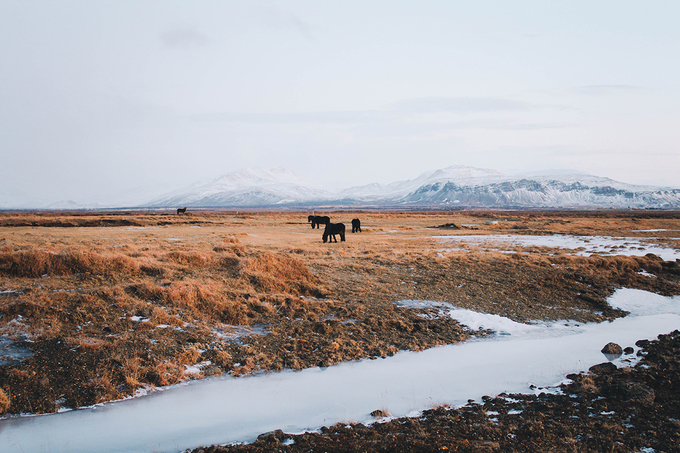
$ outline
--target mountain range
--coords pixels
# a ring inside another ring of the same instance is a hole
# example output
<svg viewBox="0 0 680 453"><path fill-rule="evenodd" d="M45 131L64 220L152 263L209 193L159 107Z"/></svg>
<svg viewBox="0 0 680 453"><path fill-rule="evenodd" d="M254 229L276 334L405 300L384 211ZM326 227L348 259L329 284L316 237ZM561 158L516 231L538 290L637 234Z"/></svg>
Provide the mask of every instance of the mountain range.
<svg viewBox="0 0 680 453"><path fill-rule="evenodd" d="M149 201L140 207L163 208L188 206L194 208L310 208L319 207L435 209L482 208L513 209L546 208L559 209L585 209L606 208L629 209L680 209L680 189L626 184L611 179L574 171L553 171L506 175L494 170L463 166L453 166L423 173L414 179L384 184L376 183L334 191L314 187L298 175L282 168L250 168L230 173L211 180L200 182Z"/></svg>

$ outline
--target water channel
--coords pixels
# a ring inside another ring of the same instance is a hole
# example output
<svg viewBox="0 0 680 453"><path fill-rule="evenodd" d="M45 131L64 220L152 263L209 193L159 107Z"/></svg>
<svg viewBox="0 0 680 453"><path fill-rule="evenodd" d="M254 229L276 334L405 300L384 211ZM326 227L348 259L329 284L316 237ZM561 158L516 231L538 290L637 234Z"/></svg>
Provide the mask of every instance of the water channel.
<svg viewBox="0 0 680 453"><path fill-rule="evenodd" d="M415 415L419 411L442 404L461 406L471 399L502 393L530 393L558 383L569 373L580 371L607 360L600 351L605 344L612 341L624 347L634 345L635 341L680 329L680 297L670 298L638 290L620 289L609 300L610 305L630 311L630 315L612 322L581 324L569 321L524 325L501 317L451 309L450 314L471 326L495 329L499 334L490 338L434 348L420 352L402 352L388 358L340 364L332 367L280 372L240 378L221 377L170 387L146 396L50 415L17 417L0 420L0 452L53 453L105 451L116 452L176 452L203 445L252 441L261 433L280 428L287 432L295 433L343 422L371 420L370 411L384 408L394 416ZM621 366L632 361L632 356L623 356L614 362Z"/></svg>

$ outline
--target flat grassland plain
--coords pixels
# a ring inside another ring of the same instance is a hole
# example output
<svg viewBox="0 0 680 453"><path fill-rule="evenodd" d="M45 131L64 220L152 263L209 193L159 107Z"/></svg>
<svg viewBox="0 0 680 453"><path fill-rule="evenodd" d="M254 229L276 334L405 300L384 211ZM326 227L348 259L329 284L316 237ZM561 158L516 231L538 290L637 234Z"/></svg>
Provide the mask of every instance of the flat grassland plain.
<svg viewBox="0 0 680 453"><path fill-rule="evenodd" d="M124 398L144 389L225 373L236 375L320 366L460 342L488 331L470 331L448 317L434 315L437 310L400 307L395 302L407 299L447 302L458 307L504 316L516 321L571 319L582 322L598 322L626 315L608 305L605 299L620 287L641 289L667 296L680 294L680 263L655 256L578 256L575 252L544 246L515 246L511 254L470 244L453 249L437 235L563 235L653 238L653 244L676 250L680 248L680 213L636 211L547 212L503 212L481 211L433 212L330 211L322 213L347 226L346 242L322 243L322 229L312 229L305 212L190 212L186 214L132 212L0 213L0 347L0 414L46 413ZM369 427L338 425L320 432L291 436L276 431L249 445L204 448L196 451L402 451L525 451L538 448L558 451L632 451L651 443L660 451L677 451L680 434L680 400L678 380L680 336L677 332L647 345L646 368L572 376L571 391L600 400L613 382L634 380L635 372L650 374L643 390L657 391L647 419L654 428L634 428L613 412L607 421L566 411L570 402L516 396L526 415L505 423L509 404L493 399L461 409L435 408L420 419L399 419ZM363 232L351 233L351 219L360 218ZM645 403L623 399L628 408ZM486 412L501 413L491 421Z"/></svg>

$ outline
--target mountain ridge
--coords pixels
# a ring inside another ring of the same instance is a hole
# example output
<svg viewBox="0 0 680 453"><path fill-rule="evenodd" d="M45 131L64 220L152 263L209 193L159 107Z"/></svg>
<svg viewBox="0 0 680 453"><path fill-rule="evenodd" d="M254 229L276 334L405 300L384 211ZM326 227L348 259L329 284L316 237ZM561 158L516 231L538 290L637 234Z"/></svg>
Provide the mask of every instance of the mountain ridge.
<svg viewBox="0 0 680 453"><path fill-rule="evenodd" d="M166 208L186 205L198 208L308 208L318 206L357 207L452 208L563 208L680 209L680 189L633 185L577 171L565 170L533 172L507 175L494 170L459 165L424 172L413 179L383 184L375 183L334 191L316 188L294 173L279 167L267 169L249 168L227 174L154 199L140 207Z"/></svg>

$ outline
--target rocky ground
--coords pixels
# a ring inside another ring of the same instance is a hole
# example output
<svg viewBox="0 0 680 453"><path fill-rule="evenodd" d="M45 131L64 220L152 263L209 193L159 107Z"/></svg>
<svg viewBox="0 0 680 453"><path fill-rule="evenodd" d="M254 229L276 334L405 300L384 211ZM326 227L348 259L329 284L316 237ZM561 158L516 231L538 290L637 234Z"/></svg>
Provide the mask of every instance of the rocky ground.
<svg viewBox="0 0 680 453"><path fill-rule="evenodd" d="M484 396L481 403L474 402L460 408L440 407L425 411L417 418L400 418L367 426L362 424L341 424L322 428L319 433L287 434L279 431L263 434L253 444L196 448L192 453L327 452L435 452L448 451L471 452L675 452L680 451L680 331L675 331L654 341L639 341L641 359L637 365L620 369L608 362L593 366L588 373L569 375L570 383L562 385L558 394L537 391L537 395L503 394L494 397Z"/></svg>

